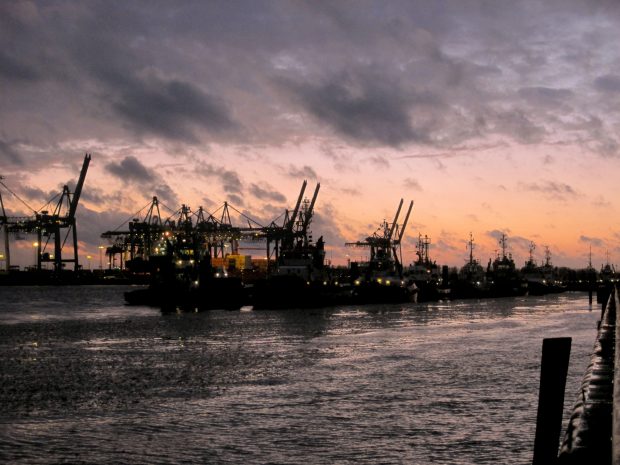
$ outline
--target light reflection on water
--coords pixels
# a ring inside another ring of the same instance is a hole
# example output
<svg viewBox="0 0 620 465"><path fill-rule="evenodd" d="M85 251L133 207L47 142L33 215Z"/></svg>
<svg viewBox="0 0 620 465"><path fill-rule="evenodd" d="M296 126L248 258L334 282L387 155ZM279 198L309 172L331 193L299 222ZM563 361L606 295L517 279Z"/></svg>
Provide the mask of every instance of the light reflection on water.
<svg viewBox="0 0 620 465"><path fill-rule="evenodd" d="M440 463L449 464L526 463L531 462L536 414L540 356L543 337L574 337L566 405L570 407L593 345L598 308L590 313L586 294L478 301L279 311L212 312L164 315L153 309L122 305L122 287L78 288L0 288L0 376L0 455L9 463L331 463Z"/></svg>

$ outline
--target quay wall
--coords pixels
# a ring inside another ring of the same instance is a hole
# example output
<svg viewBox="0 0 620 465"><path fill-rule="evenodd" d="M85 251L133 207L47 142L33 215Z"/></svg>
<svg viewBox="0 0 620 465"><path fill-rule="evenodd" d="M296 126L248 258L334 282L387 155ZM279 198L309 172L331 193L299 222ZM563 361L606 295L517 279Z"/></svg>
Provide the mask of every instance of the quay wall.
<svg viewBox="0 0 620 465"><path fill-rule="evenodd" d="M618 390L620 382L614 383L614 379L619 373L614 373L615 359L619 351L615 349L617 340L620 344L620 338L615 337L618 330L617 324L618 294L616 289L610 291L604 300L601 318L590 363L585 373L572 410L566 433L559 451L558 464L562 465L591 464L612 464L612 429L612 418L618 419L619 414L614 407L614 390ZM620 465L619 461L613 461L614 465ZM620 400L620 396L615 398Z"/></svg>

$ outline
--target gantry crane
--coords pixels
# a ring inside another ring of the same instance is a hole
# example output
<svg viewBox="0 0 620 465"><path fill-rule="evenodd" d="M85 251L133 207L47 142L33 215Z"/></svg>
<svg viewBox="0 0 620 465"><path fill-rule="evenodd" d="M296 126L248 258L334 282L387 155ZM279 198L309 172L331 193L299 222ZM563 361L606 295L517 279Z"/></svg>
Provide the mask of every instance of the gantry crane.
<svg viewBox="0 0 620 465"><path fill-rule="evenodd" d="M36 215L37 224L37 241L38 245L37 262L37 269L40 270L43 262L53 262L55 271L61 271L66 263L73 263L75 272L79 269L77 229L76 224L76 212L91 158L91 154L86 154L83 163L79 178L73 193L70 192L69 187L65 185L53 213L49 215L46 211L42 211ZM63 258L62 252L70 233L72 236L73 258ZM53 256L46 251L48 244L53 239L54 248Z"/></svg>
<svg viewBox="0 0 620 465"><path fill-rule="evenodd" d="M402 241L414 202L412 200L410 203L402 225L398 225L398 220L403 204L404 200L401 199L392 223L388 223L385 220L375 232L364 240L345 244L345 246L354 247L362 247L370 249L370 256L369 265L372 270L394 271L402 277L402 254L401 245Z"/></svg>
<svg viewBox="0 0 620 465"><path fill-rule="evenodd" d="M2 203L2 216L0 217L5 235L5 252L7 270L10 266L10 255L8 233L23 233L36 234L37 240L35 244L37 251L36 269L41 271L42 263L49 262L53 263L55 272L61 271L66 263L73 263L75 272L79 269L77 229L76 224L76 213L91 157L89 153L85 155L79 178L74 191L72 193L68 186L64 185L54 209L51 214L46 210L35 211L22 200L4 184L0 181L5 188L14 195L32 211L33 216L27 217L7 217ZM72 238L73 253L71 258L63 257L63 251L70 234ZM53 252L47 251L51 241L53 245Z"/></svg>

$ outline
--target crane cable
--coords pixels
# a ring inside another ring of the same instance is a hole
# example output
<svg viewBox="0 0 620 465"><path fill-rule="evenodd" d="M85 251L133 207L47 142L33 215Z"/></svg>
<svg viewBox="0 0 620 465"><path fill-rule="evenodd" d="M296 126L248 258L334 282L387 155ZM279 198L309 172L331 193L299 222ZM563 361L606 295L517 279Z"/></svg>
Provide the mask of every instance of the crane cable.
<svg viewBox="0 0 620 465"><path fill-rule="evenodd" d="M1 175L0 178L0 184L10 193L14 196L23 204L36 215L38 212L31 207L5 184L2 181L3 177Z"/></svg>

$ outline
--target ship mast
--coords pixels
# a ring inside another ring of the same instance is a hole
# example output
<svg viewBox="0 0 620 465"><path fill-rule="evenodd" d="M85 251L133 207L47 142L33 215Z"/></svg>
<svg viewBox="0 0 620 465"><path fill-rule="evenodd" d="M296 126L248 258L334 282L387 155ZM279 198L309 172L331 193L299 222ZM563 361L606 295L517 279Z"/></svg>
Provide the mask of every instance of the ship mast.
<svg viewBox="0 0 620 465"><path fill-rule="evenodd" d="M502 233L499 243L501 247L502 251L502 259L504 259L506 258L506 254L507 240L505 233Z"/></svg>
<svg viewBox="0 0 620 465"><path fill-rule="evenodd" d="M529 262L532 264L534 264L533 253L536 247L536 244L532 241L531 240L529 247Z"/></svg>
<svg viewBox="0 0 620 465"><path fill-rule="evenodd" d="M471 266L474 262L473 256L474 242L473 234L470 231L470 238L468 242L469 254L469 263Z"/></svg>

